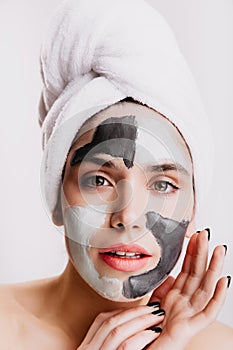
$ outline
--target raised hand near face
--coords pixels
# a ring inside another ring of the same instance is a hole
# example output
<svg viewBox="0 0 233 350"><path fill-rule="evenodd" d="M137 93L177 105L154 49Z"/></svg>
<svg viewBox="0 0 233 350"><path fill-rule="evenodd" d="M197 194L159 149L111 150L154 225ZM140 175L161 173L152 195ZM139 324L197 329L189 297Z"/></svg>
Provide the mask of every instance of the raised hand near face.
<svg viewBox="0 0 233 350"><path fill-rule="evenodd" d="M171 277L153 293L150 302L161 300L161 306L166 312L164 320L162 324L162 333L158 339L150 345L148 349L165 350L180 350L184 349L188 342L200 331L212 323L216 318L224 302L226 294L230 281L230 277L220 277L226 252L226 246L217 246L214 251L207 269L208 251L208 232L205 230L195 234L191 237L181 271L174 282Z"/></svg>

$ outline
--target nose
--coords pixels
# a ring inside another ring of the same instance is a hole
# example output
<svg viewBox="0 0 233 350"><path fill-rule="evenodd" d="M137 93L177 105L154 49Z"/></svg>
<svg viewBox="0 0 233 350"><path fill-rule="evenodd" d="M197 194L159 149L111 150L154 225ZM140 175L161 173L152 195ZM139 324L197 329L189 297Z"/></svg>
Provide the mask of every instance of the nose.
<svg viewBox="0 0 233 350"><path fill-rule="evenodd" d="M110 221L111 227L120 230L118 231L126 230L130 231L135 229L137 232L145 230L146 226L146 222L145 209L147 205L148 200L148 196L147 191L138 188L138 184L124 180L119 182L117 188L118 192L118 196L112 208L111 213Z"/></svg>

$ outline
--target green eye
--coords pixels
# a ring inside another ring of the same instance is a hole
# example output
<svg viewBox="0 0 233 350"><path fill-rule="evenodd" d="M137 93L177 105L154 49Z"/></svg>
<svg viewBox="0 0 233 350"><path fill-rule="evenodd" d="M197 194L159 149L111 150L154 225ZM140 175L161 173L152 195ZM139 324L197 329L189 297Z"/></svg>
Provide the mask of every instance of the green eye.
<svg viewBox="0 0 233 350"><path fill-rule="evenodd" d="M172 192L175 189L179 189L178 187L167 181L162 180L154 182L153 186L153 190L154 189L159 192L168 193Z"/></svg>

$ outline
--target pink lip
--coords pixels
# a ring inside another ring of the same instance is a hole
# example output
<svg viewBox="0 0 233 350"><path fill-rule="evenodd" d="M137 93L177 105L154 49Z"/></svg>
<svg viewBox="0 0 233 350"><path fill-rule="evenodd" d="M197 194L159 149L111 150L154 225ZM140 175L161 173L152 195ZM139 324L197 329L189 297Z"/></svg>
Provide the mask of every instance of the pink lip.
<svg viewBox="0 0 233 350"><path fill-rule="evenodd" d="M120 271L129 272L134 272L142 268L147 264L149 259L151 258L151 254L146 251L145 249L140 246L136 244L129 245L119 244L120 245L116 245L103 249L101 249L99 253L102 259L106 264L115 269ZM111 251L126 252L134 252L139 254L143 254L143 256L139 258L128 257L121 257L108 255L105 253L109 252L113 252Z"/></svg>

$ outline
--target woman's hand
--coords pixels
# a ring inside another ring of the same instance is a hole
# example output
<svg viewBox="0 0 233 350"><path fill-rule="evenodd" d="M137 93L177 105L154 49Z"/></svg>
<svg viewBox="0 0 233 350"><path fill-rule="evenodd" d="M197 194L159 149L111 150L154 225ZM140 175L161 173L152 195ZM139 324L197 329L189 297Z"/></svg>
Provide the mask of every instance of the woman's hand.
<svg viewBox="0 0 233 350"><path fill-rule="evenodd" d="M170 279L156 290L152 296L150 302L161 299L161 306L166 312L165 318L162 325L162 335L147 348L151 350L180 350L184 349L188 342L200 331L212 323L216 318L224 302L229 281L227 277L219 278L222 270L226 249L225 245L216 247L213 253L207 270L206 270L208 255L208 232L205 230L193 235L190 240L182 268L182 270L175 281ZM167 293L164 298L160 298Z"/></svg>
<svg viewBox="0 0 233 350"><path fill-rule="evenodd" d="M164 318L164 314L160 315L160 311L158 305L150 306L140 306L127 309L123 309L99 314L91 326L84 340L77 350L118 350L122 349L133 350L140 350L153 341L158 337L161 331L162 330L155 325L161 324ZM152 327L154 329L147 329Z"/></svg>

